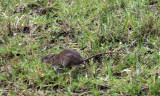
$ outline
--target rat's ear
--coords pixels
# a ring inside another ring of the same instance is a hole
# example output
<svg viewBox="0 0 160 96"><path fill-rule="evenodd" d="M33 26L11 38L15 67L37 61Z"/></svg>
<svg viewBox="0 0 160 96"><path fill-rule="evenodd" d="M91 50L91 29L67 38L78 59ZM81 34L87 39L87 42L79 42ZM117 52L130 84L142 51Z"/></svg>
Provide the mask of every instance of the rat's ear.
<svg viewBox="0 0 160 96"><path fill-rule="evenodd" d="M72 54L68 54L67 57L72 58L74 56Z"/></svg>

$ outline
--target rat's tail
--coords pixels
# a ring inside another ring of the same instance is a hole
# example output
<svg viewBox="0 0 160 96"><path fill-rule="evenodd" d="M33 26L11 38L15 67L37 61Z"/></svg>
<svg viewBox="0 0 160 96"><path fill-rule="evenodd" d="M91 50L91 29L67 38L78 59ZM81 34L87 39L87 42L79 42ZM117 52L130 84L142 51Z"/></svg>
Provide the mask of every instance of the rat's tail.
<svg viewBox="0 0 160 96"><path fill-rule="evenodd" d="M84 60L84 61L88 61L90 59L100 55L107 54L120 53L122 52L106 52L104 53L100 53L92 56L85 59Z"/></svg>

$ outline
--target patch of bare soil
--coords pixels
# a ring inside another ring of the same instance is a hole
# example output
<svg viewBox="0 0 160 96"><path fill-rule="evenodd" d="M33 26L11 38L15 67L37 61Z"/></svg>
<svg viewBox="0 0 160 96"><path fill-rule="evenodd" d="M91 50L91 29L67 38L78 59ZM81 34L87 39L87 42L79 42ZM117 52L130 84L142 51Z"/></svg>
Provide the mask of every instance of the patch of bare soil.
<svg viewBox="0 0 160 96"><path fill-rule="evenodd" d="M31 13L29 14L31 15L35 13L41 15L46 15L46 13L57 10L58 9L56 9L53 7L47 7L45 8L41 6L41 5L36 2L34 3L22 4L17 6L14 8L14 12L13 13L15 14L20 13L24 13L28 10L30 10Z"/></svg>

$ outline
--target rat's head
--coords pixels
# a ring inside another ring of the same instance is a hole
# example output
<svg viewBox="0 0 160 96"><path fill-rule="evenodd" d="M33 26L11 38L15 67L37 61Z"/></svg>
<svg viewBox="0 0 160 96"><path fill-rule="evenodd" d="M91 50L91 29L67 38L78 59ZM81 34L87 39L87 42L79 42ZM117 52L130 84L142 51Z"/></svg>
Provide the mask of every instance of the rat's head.
<svg viewBox="0 0 160 96"><path fill-rule="evenodd" d="M51 54L53 55L49 55L41 57L42 62L51 63L54 59L56 55L57 54Z"/></svg>

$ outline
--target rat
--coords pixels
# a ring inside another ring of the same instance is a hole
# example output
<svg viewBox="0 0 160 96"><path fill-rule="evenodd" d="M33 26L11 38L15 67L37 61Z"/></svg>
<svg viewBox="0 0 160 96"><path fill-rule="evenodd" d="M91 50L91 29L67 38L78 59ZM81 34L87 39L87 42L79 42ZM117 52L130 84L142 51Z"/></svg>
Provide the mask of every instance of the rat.
<svg viewBox="0 0 160 96"><path fill-rule="evenodd" d="M97 54L87 58L83 59L77 51L72 49L66 49L64 50L58 54L54 54L45 56L42 57L41 60L48 63L52 63L54 65L59 66L70 67L82 64L82 63L87 61L92 58L105 54L119 53L121 52L105 52Z"/></svg>

